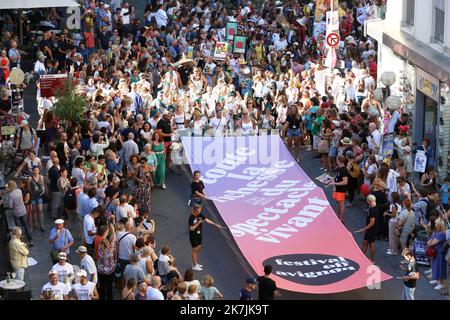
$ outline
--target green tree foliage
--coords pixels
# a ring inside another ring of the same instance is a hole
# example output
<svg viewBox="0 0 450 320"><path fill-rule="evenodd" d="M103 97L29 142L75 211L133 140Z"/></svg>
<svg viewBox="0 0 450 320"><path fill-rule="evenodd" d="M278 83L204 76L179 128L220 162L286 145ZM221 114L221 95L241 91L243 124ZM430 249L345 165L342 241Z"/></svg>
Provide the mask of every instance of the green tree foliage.
<svg viewBox="0 0 450 320"><path fill-rule="evenodd" d="M57 89L55 93L57 100L54 106L54 111L56 116L62 121L66 122L66 125L69 126L74 125L82 121L87 107L87 102L85 98L76 92L76 86L71 82L73 81L68 80L63 83L61 89Z"/></svg>

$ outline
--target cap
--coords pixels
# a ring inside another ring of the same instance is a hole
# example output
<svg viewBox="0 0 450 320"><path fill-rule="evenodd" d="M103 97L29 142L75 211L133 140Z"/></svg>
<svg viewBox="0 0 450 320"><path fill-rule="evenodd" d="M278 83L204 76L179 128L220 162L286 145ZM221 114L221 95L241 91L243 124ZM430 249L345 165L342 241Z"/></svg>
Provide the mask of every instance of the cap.
<svg viewBox="0 0 450 320"><path fill-rule="evenodd" d="M67 256L65 252L60 252L58 255L58 259L62 260L66 260L67 258Z"/></svg>
<svg viewBox="0 0 450 320"><path fill-rule="evenodd" d="M81 270L79 271L75 274L79 277L87 277L87 272L85 270Z"/></svg>
<svg viewBox="0 0 450 320"><path fill-rule="evenodd" d="M255 278L252 278L250 277L246 279L246 283L249 284L256 284L256 282L257 282Z"/></svg>
<svg viewBox="0 0 450 320"><path fill-rule="evenodd" d="M25 126L29 124L27 120L22 120L20 126L21 127Z"/></svg>
<svg viewBox="0 0 450 320"><path fill-rule="evenodd" d="M64 224L64 220L62 219L57 219L56 221L55 219L55 224Z"/></svg>
<svg viewBox="0 0 450 320"><path fill-rule="evenodd" d="M49 271L49 275L52 275L56 274L57 276L58 272L55 270L53 269Z"/></svg>
<svg viewBox="0 0 450 320"><path fill-rule="evenodd" d="M165 109L162 114L163 115L168 115L169 113L170 112L166 109Z"/></svg>
<svg viewBox="0 0 450 320"><path fill-rule="evenodd" d="M340 127L340 122L337 120L332 120L332 124L333 123L335 127Z"/></svg>
<svg viewBox="0 0 450 320"><path fill-rule="evenodd" d="M87 253L87 248L84 246L79 246L77 250L75 251L77 254L80 253Z"/></svg>

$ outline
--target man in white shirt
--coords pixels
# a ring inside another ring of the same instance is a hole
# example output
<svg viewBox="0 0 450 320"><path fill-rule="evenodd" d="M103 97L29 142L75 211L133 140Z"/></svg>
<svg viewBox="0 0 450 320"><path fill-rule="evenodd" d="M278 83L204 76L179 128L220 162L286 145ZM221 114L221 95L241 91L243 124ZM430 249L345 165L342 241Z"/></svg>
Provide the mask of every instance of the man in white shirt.
<svg viewBox="0 0 450 320"><path fill-rule="evenodd" d="M95 224L95 219L99 217L100 216L100 212L96 209L95 208L92 212L84 217L83 231L85 243L87 248L88 248L88 252L92 257L94 254L94 238L97 232L97 228ZM90 188L89 193L91 190Z"/></svg>
<svg viewBox="0 0 450 320"><path fill-rule="evenodd" d="M120 204L119 205L116 209L116 220L117 222L125 218L131 221L135 219L136 217L136 212L133 206L131 206L128 202L127 196L126 195L122 195L119 200Z"/></svg>
<svg viewBox="0 0 450 320"><path fill-rule="evenodd" d="M125 163L126 166L128 166L129 162L129 157L134 154L139 154L139 148L137 144L134 140L134 135L131 131L127 136L128 140L123 144L123 156Z"/></svg>
<svg viewBox="0 0 450 320"><path fill-rule="evenodd" d="M147 300L164 300L164 296L163 295L159 289L161 286L161 280L159 276L153 276L152 279L152 284L147 290Z"/></svg>
<svg viewBox="0 0 450 320"><path fill-rule="evenodd" d="M371 134L371 136L367 137L368 144L369 150L374 150L375 154L380 154L381 150L381 142L382 138L376 124L372 122L372 123L369 124L369 130Z"/></svg>
<svg viewBox="0 0 450 320"><path fill-rule="evenodd" d="M223 116L222 111L221 109L220 109L216 111L216 116L210 120L209 125L209 129L213 130L212 131L213 136L224 136L227 126L227 121L225 117Z"/></svg>
<svg viewBox="0 0 450 320"><path fill-rule="evenodd" d="M80 266L81 270L82 270L86 271L88 280L96 285L98 280L97 273L97 269L95 263L93 259L90 255L87 254L87 248L84 246L79 246L77 250L75 251L77 255L81 260Z"/></svg>
<svg viewBox="0 0 450 320"><path fill-rule="evenodd" d="M71 297L76 299L77 300L98 300L99 298L95 283L92 282L87 280L87 272L84 270L79 270L81 271L77 272L77 276L80 278L80 282L74 285L71 293Z"/></svg>
<svg viewBox="0 0 450 320"><path fill-rule="evenodd" d="M274 46L276 51L286 50L285 49L287 48L288 44L286 37L283 33L275 42L274 40Z"/></svg>
<svg viewBox="0 0 450 320"><path fill-rule="evenodd" d="M36 74L37 78L38 76L47 74L47 69L45 65L45 61L46 57L41 51L38 56L38 60L35 62L34 69L34 73Z"/></svg>
<svg viewBox="0 0 450 320"><path fill-rule="evenodd" d="M163 26L166 27L168 21L168 17L163 5L160 5L158 10L156 13L152 14L155 18L157 23L158 30L159 29Z"/></svg>
<svg viewBox="0 0 450 320"><path fill-rule="evenodd" d="M58 271L52 269L49 273L49 282L44 285L41 291L40 300L69 300L68 296L69 292L65 284L59 281L58 276Z"/></svg>
<svg viewBox="0 0 450 320"><path fill-rule="evenodd" d="M123 4L123 5L120 12L120 16L122 20L124 27L130 25L129 7L129 5L128 1L125 1Z"/></svg>
<svg viewBox="0 0 450 320"><path fill-rule="evenodd" d="M133 222L129 221L125 225L125 230L118 232L117 236L118 242L118 258L125 264L124 267L128 264L132 253L134 252L135 248L136 239L135 235L131 233L133 228Z"/></svg>
<svg viewBox="0 0 450 320"><path fill-rule="evenodd" d="M251 3L252 2L248 1L246 6L242 8L242 10L240 12L240 16L244 17L248 16L246 15L251 12Z"/></svg>
<svg viewBox="0 0 450 320"><path fill-rule="evenodd" d="M75 273L73 267L70 263L66 262L67 256L65 252L60 252L58 256L58 261L59 262L54 265L53 264L52 270L56 270L58 273L58 277L59 281L65 284L69 292L71 289L71 283L74 278Z"/></svg>

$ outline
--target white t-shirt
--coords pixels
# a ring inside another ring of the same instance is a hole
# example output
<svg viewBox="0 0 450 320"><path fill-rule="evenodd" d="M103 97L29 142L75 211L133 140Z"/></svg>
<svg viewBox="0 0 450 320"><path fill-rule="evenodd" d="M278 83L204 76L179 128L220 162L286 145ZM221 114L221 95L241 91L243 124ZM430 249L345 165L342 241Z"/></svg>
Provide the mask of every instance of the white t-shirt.
<svg viewBox="0 0 450 320"><path fill-rule="evenodd" d="M55 300L64 300L64 295L68 295L69 293L68 289L67 289L66 285L61 282L59 282L55 285L52 285L49 281L48 283L44 285L41 292L45 292L46 290L51 289L53 294L54 294Z"/></svg>
<svg viewBox="0 0 450 320"><path fill-rule="evenodd" d="M120 17L121 15L123 25L127 25L131 23L130 22L129 9L125 8L122 8L120 12Z"/></svg>
<svg viewBox="0 0 450 320"><path fill-rule="evenodd" d="M160 290L156 289L152 287L148 287L147 292L147 300L164 300L164 297Z"/></svg>
<svg viewBox="0 0 450 320"><path fill-rule="evenodd" d="M84 217L84 234L85 240L87 244L93 244L95 235L93 236L89 236L88 231L95 232L97 231L94 218L89 214Z"/></svg>
<svg viewBox="0 0 450 320"><path fill-rule="evenodd" d="M129 204L127 204L123 207L119 205L116 209L116 221L120 221L121 219L130 217L131 219L135 219L136 217L136 212L134 208L134 207Z"/></svg>
<svg viewBox="0 0 450 320"><path fill-rule="evenodd" d="M211 119L209 125L211 126L215 136L223 136L224 129L227 124L226 118L222 117L223 118L219 119L216 117L215 117Z"/></svg>
<svg viewBox="0 0 450 320"><path fill-rule="evenodd" d="M128 232L124 231L120 231L122 232L118 232L117 237L118 242L120 239L119 246L119 254L118 258L124 260L129 260L131 255L133 252L133 246L135 245L137 238L132 234L131 233L125 236L124 235Z"/></svg>
<svg viewBox="0 0 450 320"><path fill-rule="evenodd" d="M73 286L73 290L75 291L77 298L77 300L91 300L94 291L95 285L93 282L88 281L85 285L80 284L82 283L77 283Z"/></svg>
<svg viewBox="0 0 450 320"><path fill-rule="evenodd" d="M51 270L56 270L58 273L58 278L60 282L65 284L69 292L71 289L71 285L70 281L67 281L67 278L71 278L74 274L74 270L72 265L66 262L64 266L62 266L58 263L53 266ZM63 281L66 280L66 282Z"/></svg>
<svg viewBox="0 0 450 320"><path fill-rule="evenodd" d="M95 275L93 283L96 284L97 284L98 279L97 274L97 269L95 264L94 261L91 256L87 255L81 260L81 269L86 271L88 275L88 279L90 279L90 275L93 274Z"/></svg>

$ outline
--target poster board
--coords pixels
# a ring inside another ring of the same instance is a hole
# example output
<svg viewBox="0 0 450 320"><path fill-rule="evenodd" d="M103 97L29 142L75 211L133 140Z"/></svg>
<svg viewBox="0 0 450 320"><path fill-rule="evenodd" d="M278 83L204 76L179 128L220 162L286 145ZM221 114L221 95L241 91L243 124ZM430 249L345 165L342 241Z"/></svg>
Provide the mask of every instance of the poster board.
<svg viewBox="0 0 450 320"><path fill-rule="evenodd" d="M241 54L245 54L246 50L246 45L247 37L243 36L235 36L233 39L233 53Z"/></svg>
<svg viewBox="0 0 450 320"><path fill-rule="evenodd" d="M214 58L220 60L225 60L229 50L229 44L226 42L216 42L214 53Z"/></svg>
<svg viewBox="0 0 450 320"><path fill-rule="evenodd" d="M226 40L229 41L233 40L234 36L236 36L238 33L238 23L236 22L227 22L226 25Z"/></svg>
<svg viewBox="0 0 450 320"><path fill-rule="evenodd" d="M44 75L40 76L39 82L40 86L41 97L47 97L45 98L53 97L55 94L55 90L61 88L64 81L67 80L67 74L53 74L51 75Z"/></svg>

